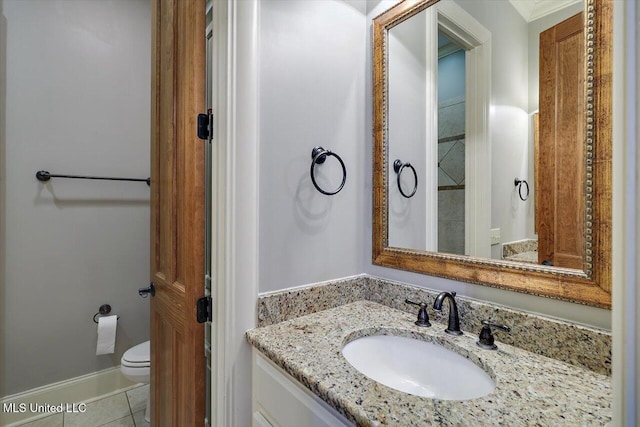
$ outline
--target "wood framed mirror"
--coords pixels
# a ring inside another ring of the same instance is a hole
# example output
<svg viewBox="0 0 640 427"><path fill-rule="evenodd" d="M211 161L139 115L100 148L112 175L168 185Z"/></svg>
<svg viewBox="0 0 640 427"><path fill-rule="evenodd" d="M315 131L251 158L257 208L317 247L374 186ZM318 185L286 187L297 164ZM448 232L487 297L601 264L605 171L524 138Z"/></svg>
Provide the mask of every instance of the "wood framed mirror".
<svg viewBox="0 0 640 427"><path fill-rule="evenodd" d="M612 0L562 0L550 3L569 7L535 15L536 2L503 1L503 6L494 0L404 0L373 20L373 264L606 308L611 308L612 184ZM527 263L510 256L509 250L532 245L537 248ZM453 58L456 52L465 68L460 72L446 67L441 58ZM438 76L463 76L460 85L439 86ZM524 73L505 54L514 45L515 56L527 62ZM512 22L491 9L499 7L516 17ZM513 92L524 93L516 103L504 101ZM517 49L518 33L528 47L528 53ZM445 100L437 95L450 92L455 94ZM556 20L549 28L540 28L544 22ZM503 217L515 218L511 224L503 221ZM453 125L450 117L463 117Z"/></svg>

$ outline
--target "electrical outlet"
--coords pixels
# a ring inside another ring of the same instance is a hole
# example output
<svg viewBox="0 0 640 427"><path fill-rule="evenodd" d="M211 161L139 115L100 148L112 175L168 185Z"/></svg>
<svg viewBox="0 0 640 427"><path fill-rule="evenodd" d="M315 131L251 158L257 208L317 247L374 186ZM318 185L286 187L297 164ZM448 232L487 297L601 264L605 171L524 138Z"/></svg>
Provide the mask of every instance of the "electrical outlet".
<svg viewBox="0 0 640 427"><path fill-rule="evenodd" d="M501 240L500 233L500 229L498 228L494 229L491 229L490 236L490 245L495 245L499 244Z"/></svg>

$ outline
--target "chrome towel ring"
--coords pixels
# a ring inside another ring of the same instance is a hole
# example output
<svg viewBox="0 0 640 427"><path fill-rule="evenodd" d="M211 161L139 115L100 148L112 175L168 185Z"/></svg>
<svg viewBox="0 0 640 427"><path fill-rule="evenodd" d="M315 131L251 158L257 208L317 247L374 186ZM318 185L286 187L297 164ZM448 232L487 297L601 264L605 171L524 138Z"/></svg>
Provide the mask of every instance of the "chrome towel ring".
<svg viewBox="0 0 640 427"><path fill-rule="evenodd" d="M518 189L518 193L519 197L522 201L524 201L528 200L530 189L529 191L529 186L526 180L520 180L516 177L514 180L514 185L519 188ZM526 188L526 193L523 197L522 192L523 183Z"/></svg>
<svg viewBox="0 0 640 427"><path fill-rule="evenodd" d="M418 178L417 173L415 169L409 162L404 163L399 159L395 159L393 166L394 170L397 174L397 182L398 188L402 196L406 198L410 198L413 197L417 190L418 184ZM401 174L405 167L409 167L412 171L414 176L415 184L412 192L408 196L403 190L401 184Z"/></svg>
<svg viewBox="0 0 640 427"><path fill-rule="evenodd" d="M335 153L320 146L317 146L312 149L311 156L313 160L312 161L310 169L310 176L313 184L318 191L323 194L328 195L334 195L341 191L345 184L347 175L346 168L344 163L342 159ZM327 157L332 156L339 161L342 168L343 174L342 182L337 190L333 192L328 192L322 189L317 183L315 177L314 169L316 164L320 164L324 163Z"/></svg>

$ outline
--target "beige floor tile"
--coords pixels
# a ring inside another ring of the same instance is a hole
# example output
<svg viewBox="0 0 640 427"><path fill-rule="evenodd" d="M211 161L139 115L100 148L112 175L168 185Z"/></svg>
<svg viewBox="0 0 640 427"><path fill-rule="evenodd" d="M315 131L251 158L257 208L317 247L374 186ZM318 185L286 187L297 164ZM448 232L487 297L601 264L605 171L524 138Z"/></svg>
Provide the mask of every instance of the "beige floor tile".
<svg viewBox="0 0 640 427"><path fill-rule="evenodd" d="M126 392L131 410L132 413L135 413L146 408L146 404L149 393L149 384L130 390Z"/></svg>
<svg viewBox="0 0 640 427"><path fill-rule="evenodd" d="M131 413L125 393L119 393L119 394L93 402L87 404L87 410L83 413L64 413L64 427L93 427L100 426L125 417L131 415Z"/></svg>
<svg viewBox="0 0 640 427"><path fill-rule="evenodd" d="M133 418L135 423L135 427L149 427L150 425L149 423L144 420L144 418L145 410L143 410L133 414Z"/></svg>
<svg viewBox="0 0 640 427"><path fill-rule="evenodd" d="M59 414L51 415L41 419L23 424L19 425L22 427L63 427L63 414L61 413Z"/></svg>
<svg viewBox="0 0 640 427"><path fill-rule="evenodd" d="M135 427L135 424L132 416L128 416L128 417L113 421L100 427Z"/></svg>

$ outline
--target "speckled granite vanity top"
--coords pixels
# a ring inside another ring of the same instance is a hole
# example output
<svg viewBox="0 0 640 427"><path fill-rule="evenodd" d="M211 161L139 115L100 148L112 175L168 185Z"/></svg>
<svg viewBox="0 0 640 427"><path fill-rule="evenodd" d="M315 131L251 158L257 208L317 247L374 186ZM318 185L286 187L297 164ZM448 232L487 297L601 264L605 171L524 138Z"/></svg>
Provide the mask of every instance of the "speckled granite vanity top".
<svg viewBox="0 0 640 427"><path fill-rule="evenodd" d="M463 336L454 337L444 333L445 325L435 323L429 328L421 328L414 325L415 316L371 301L359 301L353 303L248 331L246 335L249 342L268 358L357 425L369 426L466 425L536 425L543 426L606 425L611 423L611 407L612 397L610 377L500 343L499 331L496 335L497 351L483 350L476 346L477 333L465 332ZM496 383L496 389L487 396L467 401L451 401L418 397L394 390L368 378L351 366L340 352L346 343L362 336L382 334L397 335L421 339L439 344L468 358L489 373Z"/></svg>

